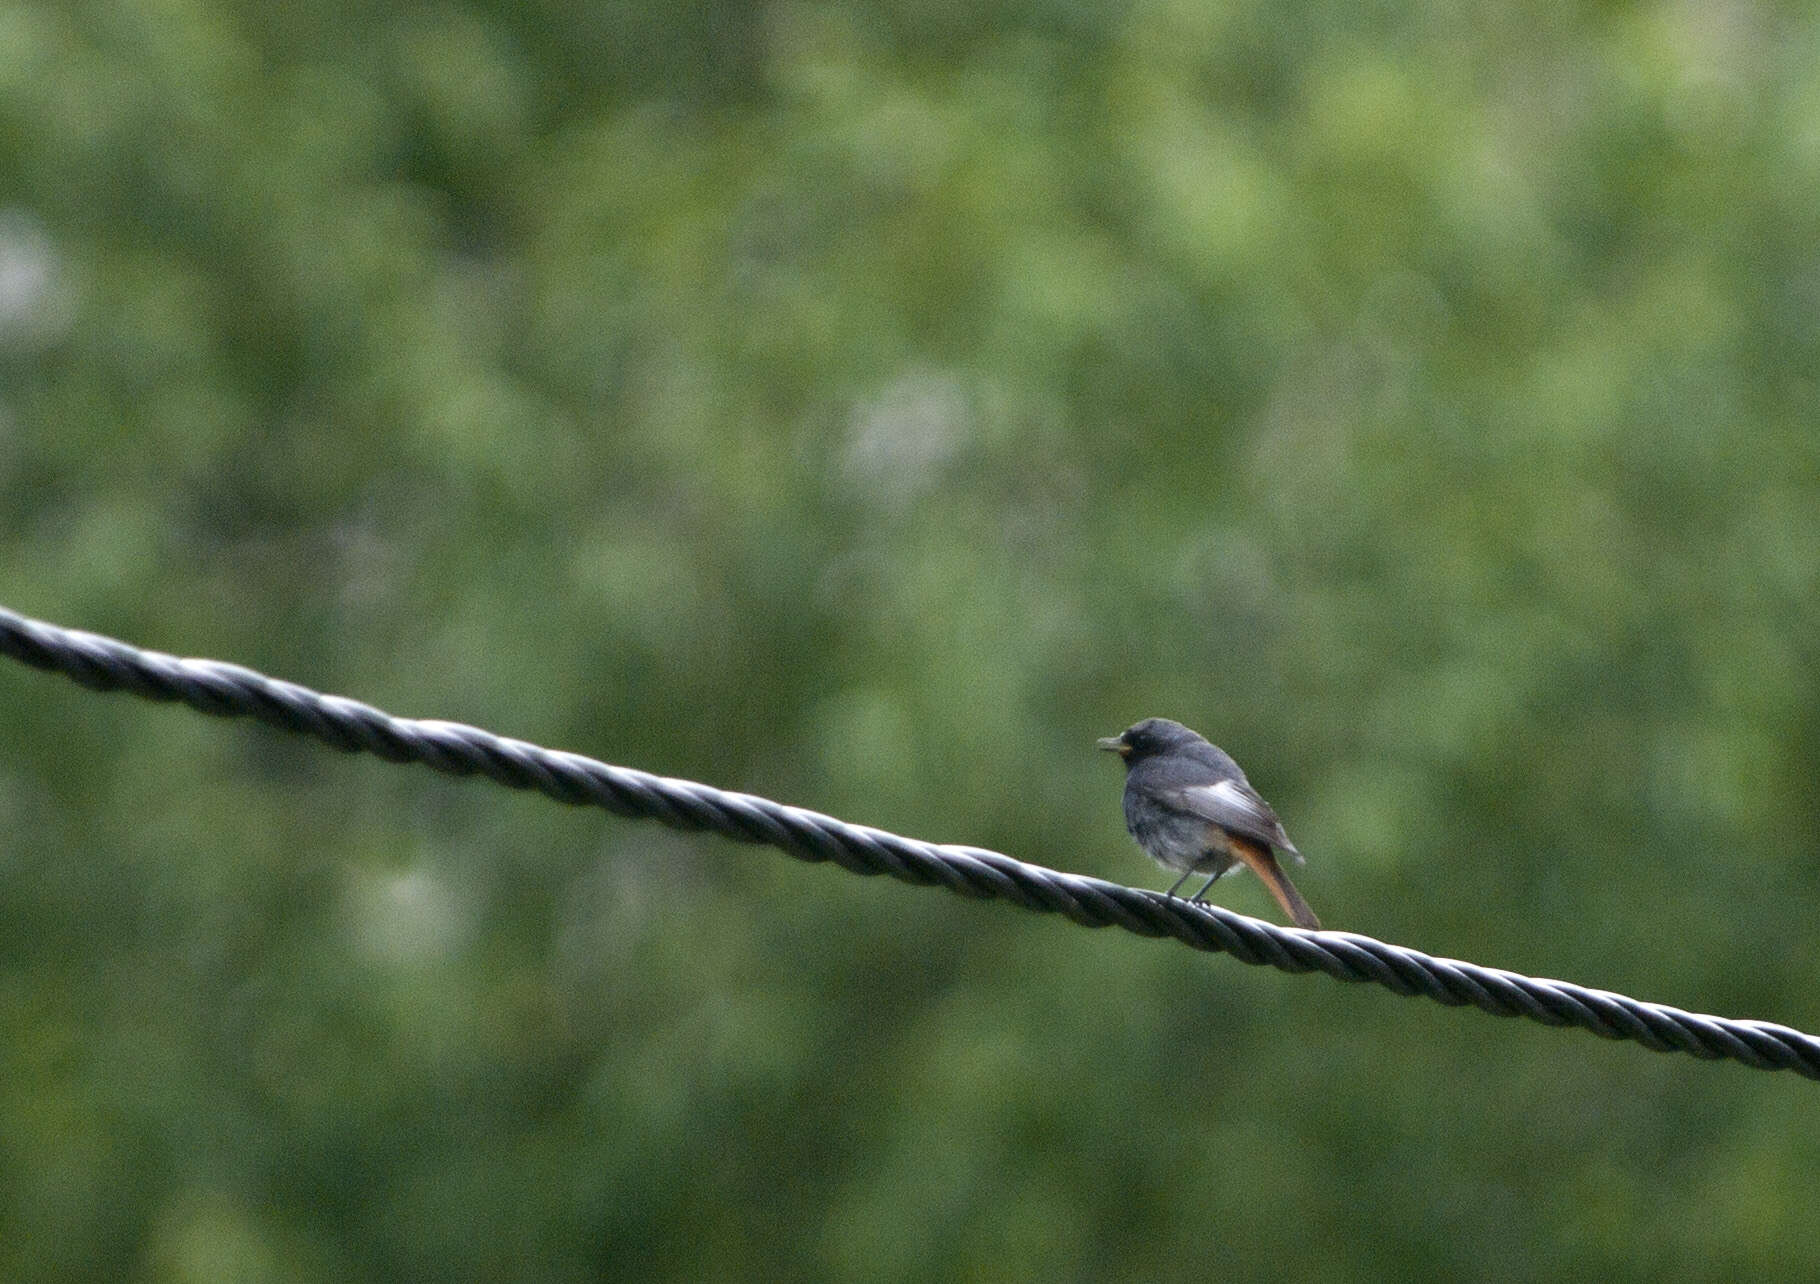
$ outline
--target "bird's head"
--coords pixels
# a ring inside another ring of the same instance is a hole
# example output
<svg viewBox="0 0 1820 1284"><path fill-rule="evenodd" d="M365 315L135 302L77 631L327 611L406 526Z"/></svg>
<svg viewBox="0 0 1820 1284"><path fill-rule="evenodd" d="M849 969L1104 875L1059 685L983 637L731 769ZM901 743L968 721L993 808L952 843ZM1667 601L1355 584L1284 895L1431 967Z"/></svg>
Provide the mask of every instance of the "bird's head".
<svg viewBox="0 0 1820 1284"><path fill-rule="evenodd" d="M1148 718L1133 725L1118 735L1099 739L1096 744L1101 750L1117 753L1128 765L1157 754L1203 742L1203 737L1181 724L1167 718Z"/></svg>

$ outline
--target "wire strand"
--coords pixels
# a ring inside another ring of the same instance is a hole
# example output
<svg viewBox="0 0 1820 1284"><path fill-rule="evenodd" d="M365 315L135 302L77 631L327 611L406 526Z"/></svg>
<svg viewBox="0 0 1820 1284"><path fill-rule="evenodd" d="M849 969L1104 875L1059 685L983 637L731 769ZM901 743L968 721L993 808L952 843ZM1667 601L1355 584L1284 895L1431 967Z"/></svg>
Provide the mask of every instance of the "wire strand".
<svg viewBox="0 0 1820 1284"><path fill-rule="evenodd" d="M1820 1078L1820 1038L1769 1022L1701 1015L1604 991L1426 954L1357 934L1281 927L1220 908L1034 865L988 849L923 842L758 797L608 764L451 722L400 718L346 697L326 695L228 663L145 651L119 641L30 619L0 607L0 653L99 691L120 691L222 717L249 717L349 752L368 752L390 762L416 762L455 776L481 775L510 788L537 791L566 804L597 806L622 817L652 819L676 829L713 832L740 842L772 846L805 861L834 863L851 872L946 889L971 898L1008 900L1028 910L1060 914L1087 927L1113 927L1293 973L1322 972L1341 981L1375 983L1394 993L1639 1043L1650 1049Z"/></svg>

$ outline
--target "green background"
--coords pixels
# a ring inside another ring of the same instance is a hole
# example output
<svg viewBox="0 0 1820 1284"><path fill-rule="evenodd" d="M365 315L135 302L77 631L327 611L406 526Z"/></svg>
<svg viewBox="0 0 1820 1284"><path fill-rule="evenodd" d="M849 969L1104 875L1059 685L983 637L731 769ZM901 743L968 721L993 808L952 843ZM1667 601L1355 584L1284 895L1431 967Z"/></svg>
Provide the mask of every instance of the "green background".
<svg viewBox="0 0 1820 1284"><path fill-rule="evenodd" d="M0 3L0 603L153 648L235 661L323 690L1122 882L1165 884L1122 832L1118 767L1091 742L1151 713L1181 718L1236 754L1310 858L1297 881L1330 927L1687 1007L1820 1029L1820 382L1820 18L1803 4L1213 4L1203 0L353 4L331 0ZM1802 1278L1820 1275L1820 1085L1271 971L382 763L5 667L0 685L0 1276L25 1280ZM1275 919L1255 880L1233 879L1222 901Z"/></svg>

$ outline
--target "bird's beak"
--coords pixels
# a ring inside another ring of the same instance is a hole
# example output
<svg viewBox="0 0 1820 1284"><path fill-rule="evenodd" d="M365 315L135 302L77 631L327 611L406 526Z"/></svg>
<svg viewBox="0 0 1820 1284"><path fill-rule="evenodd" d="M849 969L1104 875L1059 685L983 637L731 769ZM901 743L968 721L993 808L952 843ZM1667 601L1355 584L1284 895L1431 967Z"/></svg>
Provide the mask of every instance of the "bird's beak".
<svg viewBox="0 0 1820 1284"><path fill-rule="evenodd" d="M1119 736L1101 738L1096 741L1097 747L1101 750L1117 753L1123 758L1129 751L1129 747Z"/></svg>

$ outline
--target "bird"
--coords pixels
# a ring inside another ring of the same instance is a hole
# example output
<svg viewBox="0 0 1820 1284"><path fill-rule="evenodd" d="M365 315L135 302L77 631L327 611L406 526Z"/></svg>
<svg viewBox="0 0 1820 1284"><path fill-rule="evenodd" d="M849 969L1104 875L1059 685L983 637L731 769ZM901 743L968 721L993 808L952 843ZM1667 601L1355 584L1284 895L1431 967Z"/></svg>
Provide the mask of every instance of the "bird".
<svg viewBox="0 0 1820 1284"><path fill-rule="evenodd" d="M1235 760L1193 730L1171 719L1151 717L1136 723L1118 735L1097 740L1098 749L1118 754L1127 768L1123 802L1127 828L1142 849L1163 867L1182 874L1165 895L1173 898L1190 877L1203 873L1208 879L1189 901L1201 904L1215 880L1242 867L1249 867L1264 883L1283 910L1298 927L1319 931L1321 922L1282 869L1274 853L1281 850L1299 864L1304 861L1271 806L1256 792Z"/></svg>

